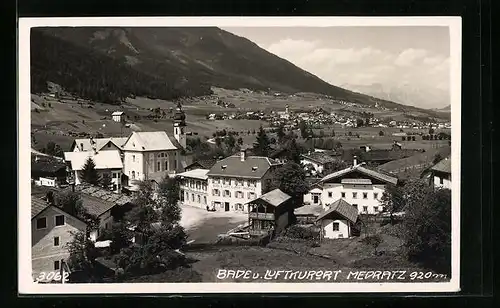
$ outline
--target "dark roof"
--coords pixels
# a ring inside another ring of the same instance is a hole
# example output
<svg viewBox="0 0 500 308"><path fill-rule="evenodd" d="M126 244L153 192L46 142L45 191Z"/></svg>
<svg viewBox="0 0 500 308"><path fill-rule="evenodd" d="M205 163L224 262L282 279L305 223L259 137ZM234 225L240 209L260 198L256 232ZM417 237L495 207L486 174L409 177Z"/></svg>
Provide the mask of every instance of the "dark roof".
<svg viewBox="0 0 500 308"><path fill-rule="evenodd" d="M75 185L75 192L81 192L82 196L86 195L97 198L103 201L110 202L119 205L123 205L131 202L132 200L131 198L125 195L117 193L112 192L108 190L103 189L103 188L87 184L83 183L85 184Z"/></svg>
<svg viewBox="0 0 500 308"><path fill-rule="evenodd" d="M251 202L249 203L252 203L256 201L261 200L272 206L277 207L284 203L285 202L291 199L291 196L290 196L279 189L275 189L271 191L264 194Z"/></svg>
<svg viewBox="0 0 500 308"><path fill-rule="evenodd" d="M94 215L99 216L105 213L111 209L116 205L115 203L103 200L99 198L95 197L85 194L81 194L82 204L84 208L89 212L87 213Z"/></svg>
<svg viewBox="0 0 500 308"><path fill-rule="evenodd" d="M335 161L335 159L331 156L321 152L312 152L312 153L305 155L300 155L304 158L321 164L324 164Z"/></svg>
<svg viewBox="0 0 500 308"><path fill-rule="evenodd" d="M253 178L258 179L262 178L271 167L280 164L269 158L257 156L247 156L243 162L240 158L240 155L234 155L221 160L215 163L214 165L207 174L209 176L237 177L242 178Z"/></svg>
<svg viewBox="0 0 500 308"><path fill-rule="evenodd" d="M33 219L34 218L48 207L50 206L48 202L40 198L34 197L36 196L31 196L31 219Z"/></svg>
<svg viewBox="0 0 500 308"><path fill-rule="evenodd" d="M40 156L37 162L35 158L32 158L31 163L31 171L34 172L38 172L55 173L59 171L62 169L66 170L66 166L64 162L58 161L54 159L47 158Z"/></svg>
<svg viewBox="0 0 500 308"><path fill-rule="evenodd" d="M357 221L358 216L358 212L357 208L356 208L344 200L343 199L339 199L330 205L330 208L319 216L316 221L318 221L327 217L332 213L335 213L340 215L353 223Z"/></svg>
<svg viewBox="0 0 500 308"><path fill-rule="evenodd" d="M198 160L186 166L185 168L189 168L197 164L203 168L201 169L211 169L216 162L218 160L214 159L206 159L202 160Z"/></svg>
<svg viewBox="0 0 500 308"><path fill-rule="evenodd" d="M430 169L433 171L435 171L451 174L451 159L447 158L444 159L440 161Z"/></svg>

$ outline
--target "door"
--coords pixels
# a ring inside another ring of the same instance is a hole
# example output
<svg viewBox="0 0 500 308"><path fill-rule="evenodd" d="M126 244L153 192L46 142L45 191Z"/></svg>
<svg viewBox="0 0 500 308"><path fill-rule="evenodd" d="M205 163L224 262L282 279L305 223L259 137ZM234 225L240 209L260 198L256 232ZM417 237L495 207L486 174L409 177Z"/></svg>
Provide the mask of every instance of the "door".
<svg viewBox="0 0 500 308"><path fill-rule="evenodd" d="M229 202L225 202L225 211L229 211L230 207Z"/></svg>
<svg viewBox="0 0 500 308"><path fill-rule="evenodd" d="M318 204L319 202L319 196L317 195L313 195L313 204Z"/></svg>

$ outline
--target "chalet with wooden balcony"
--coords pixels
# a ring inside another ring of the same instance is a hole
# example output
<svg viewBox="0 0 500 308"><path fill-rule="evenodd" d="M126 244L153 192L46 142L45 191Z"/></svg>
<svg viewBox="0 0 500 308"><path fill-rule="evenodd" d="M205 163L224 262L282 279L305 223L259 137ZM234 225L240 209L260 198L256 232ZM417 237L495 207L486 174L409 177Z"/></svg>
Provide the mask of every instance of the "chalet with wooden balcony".
<svg viewBox="0 0 500 308"><path fill-rule="evenodd" d="M285 193L279 189L275 189L248 203L249 234L255 236L267 234L270 232L274 235L279 233L290 224L293 219L293 213L294 209L292 197Z"/></svg>

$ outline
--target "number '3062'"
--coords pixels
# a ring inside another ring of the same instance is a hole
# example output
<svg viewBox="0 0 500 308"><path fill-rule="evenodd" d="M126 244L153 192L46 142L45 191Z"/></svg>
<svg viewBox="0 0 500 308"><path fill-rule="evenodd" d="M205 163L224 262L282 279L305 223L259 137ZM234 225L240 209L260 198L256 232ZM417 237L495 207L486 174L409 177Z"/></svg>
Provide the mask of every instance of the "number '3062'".
<svg viewBox="0 0 500 308"><path fill-rule="evenodd" d="M64 272L63 277L61 277L61 273L58 271L52 271L50 272L40 272L37 278L37 281L50 281L54 280L57 281L61 281L61 278L63 278L66 283L68 280L69 274L68 272Z"/></svg>

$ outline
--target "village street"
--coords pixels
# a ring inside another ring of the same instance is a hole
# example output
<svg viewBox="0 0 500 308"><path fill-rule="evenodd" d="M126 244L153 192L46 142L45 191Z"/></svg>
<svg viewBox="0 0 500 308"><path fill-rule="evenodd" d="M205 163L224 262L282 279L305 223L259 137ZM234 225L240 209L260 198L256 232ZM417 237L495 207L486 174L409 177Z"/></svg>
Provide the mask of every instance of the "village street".
<svg viewBox="0 0 500 308"><path fill-rule="evenodd" d="M224 212L209 212L204 209L194 207L185 205L181 205L182 213L182 217L180 223L186 230L188 234L188 241L195 241L195 243L207 243L214 242L219 234L225 233L231 229L247 222L248 217L246 213Z"/></svg>

